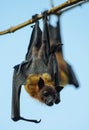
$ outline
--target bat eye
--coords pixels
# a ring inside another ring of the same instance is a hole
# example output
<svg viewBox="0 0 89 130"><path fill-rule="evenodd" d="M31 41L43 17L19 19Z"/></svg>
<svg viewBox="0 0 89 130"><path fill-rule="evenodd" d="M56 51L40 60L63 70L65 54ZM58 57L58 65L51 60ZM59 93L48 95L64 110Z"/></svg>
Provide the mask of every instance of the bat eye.
<svg viewBox="0 0 89 130"><path fill-rule="evenodd" d="M49 94L46 90L45 92L44 90L43 95L47 97Z"/></svg>

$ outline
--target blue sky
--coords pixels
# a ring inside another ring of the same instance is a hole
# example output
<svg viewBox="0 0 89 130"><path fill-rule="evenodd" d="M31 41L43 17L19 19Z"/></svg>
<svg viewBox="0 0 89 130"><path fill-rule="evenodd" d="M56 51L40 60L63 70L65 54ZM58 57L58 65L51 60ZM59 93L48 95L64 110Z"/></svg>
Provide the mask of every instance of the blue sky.
<svg viewBox="0 0 89 130"><path fill-rule="evenodd" d="M13 33L5 35L0 36L0 60L1 58L0 67L0 79L1 83L0 92L0 129L7 130L5 129L12 130L25 130L29 129L34 130L55 130L89 130L89 3L87 3L80 7L77 7L65 13L61 16L61 25L63 46L65 59L72 65L74 70L75 70L77 76L80 83L80 88L76 90L73 85L69 86L65 86L67 87L61 92L61 103L52 107L48 107L44 105L33 99L25 92L24 87L22 88L21 99L21 114L26 117L28 118L35 119L42 119L41 123L39 124L30 123L22 121L14 122L11 119L11 106L12 88L12 84L13 66L23 61L26 53L30 37L31 31L31 25L25 27ZM42 1L44 0L31 0L33 1L25 0L26 1L18 0L20 1L16 0L15 1L9 0L6 2L5 0L1 0L0 3L0 31L19 24L31 18L34 14L38 13L39 14L46 9L50 9L50 1L48 0ZM57 5L65 1L66 0L54 0L54 4ZM52 22L55 26L55 18Z"/></svg>

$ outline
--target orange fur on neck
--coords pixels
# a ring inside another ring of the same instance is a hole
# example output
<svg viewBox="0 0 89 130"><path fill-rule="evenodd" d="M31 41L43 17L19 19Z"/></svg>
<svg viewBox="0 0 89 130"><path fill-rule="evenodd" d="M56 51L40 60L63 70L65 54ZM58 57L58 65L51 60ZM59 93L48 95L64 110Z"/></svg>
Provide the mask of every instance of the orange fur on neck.
<svg viewBox="0 0 89 130"><path fill-rule="evenodd" d="M43 86L48 85L52 87L54 86L54 82L52 81L51 77L48 73L44 73L42 74L30 74L27 79L25 86L26 91L31 95L29 96L33 96L31 97L38 99L40 101L41 101L39 93L40 91L38 86L38 82L41 77L44 81L45 85Z"/></svg>

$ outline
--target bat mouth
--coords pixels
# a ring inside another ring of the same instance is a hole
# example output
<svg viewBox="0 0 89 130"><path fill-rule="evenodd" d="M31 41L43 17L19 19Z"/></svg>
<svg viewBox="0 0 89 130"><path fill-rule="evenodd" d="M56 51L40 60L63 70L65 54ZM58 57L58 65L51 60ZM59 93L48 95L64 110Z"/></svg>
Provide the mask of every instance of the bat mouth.
<svg viewBox="0 0 89 130"><path fill-rule="evenodd" d="M44 103L48 106L53 106L54 104L54 102L52 101L47 101ZM55 102L55 104L59 104L60 103L60 99L56 99Z"/></svg>
<svg viewBox="0 0 89 130"><path fill-rule="evenodd" d="M45 104L48 106L53 106L54 103L52 102L48 103Z"/></svg>

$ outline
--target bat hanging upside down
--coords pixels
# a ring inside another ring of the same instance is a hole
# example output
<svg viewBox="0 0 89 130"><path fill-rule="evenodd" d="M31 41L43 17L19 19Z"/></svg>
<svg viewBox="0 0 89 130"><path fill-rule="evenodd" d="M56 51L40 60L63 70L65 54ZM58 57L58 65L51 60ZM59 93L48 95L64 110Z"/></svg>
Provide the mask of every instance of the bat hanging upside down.
<svg viewBox="0 0 89 130"><path fill-rule="evenodd" d="M59 86L60 82L58 70L58 66L56 58L54 53L52 51L50 54L50 44L48 27L47 22L47 17L45 12L43 15L43 33L41 30L39 26L39 22L37 20L36 16L33 17L35 20L36 21L32 32L30 41L25 59L21 64L15 66L14 68L13 81L12 100L12 115L11 115L13 120L16 121L20 120L20 119L32 122L38 123L41 121L26 119L20 116L20 100L21 86L24 85L26 90L32 97L49 106L51 106L54 104L58 104L60 101L60 92L62 88L63 87Z"/></svg>
<svg viewBox="0 0 89 130"><path fill-rule="evenodd" d="M71 68L71 64L70 66L65 59L64 59L62 46L60 46L56 48L57 44L61 44L62 43L61 36L60 27L60 23L59 19L60 21L60 16L57 16L58 20L57 22L57 26L56 27L52 26L49 22L49 28L50 42L51 50L55 50L55 53L58 64L58 67L60 79L60 85L62 86L64 86L68 84L74 85L77 89L79 86L79 84L74 71L72 67Z"/></svg>

